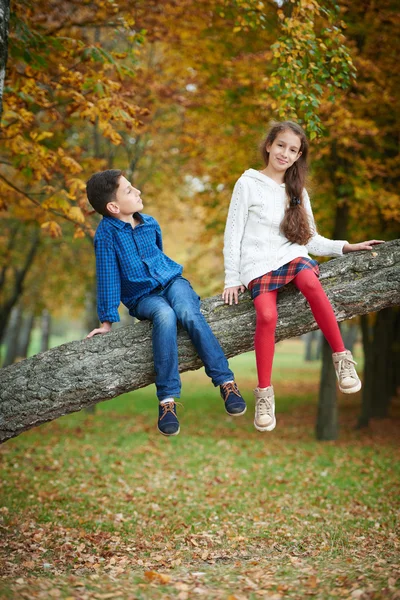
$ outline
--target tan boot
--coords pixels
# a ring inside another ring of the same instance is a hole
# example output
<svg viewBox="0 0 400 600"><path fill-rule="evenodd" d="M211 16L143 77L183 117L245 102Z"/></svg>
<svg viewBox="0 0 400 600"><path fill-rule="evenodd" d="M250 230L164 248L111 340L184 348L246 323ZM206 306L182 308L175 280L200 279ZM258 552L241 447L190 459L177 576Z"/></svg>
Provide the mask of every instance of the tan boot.
<svg viewBox="0 0 400 600"><path fill-rule="evenodd" d="M276 427L275 410L275 406L274 391L272 386L265 388L257 388L254 390L255 402L255 413L254 426L259 431L271 431Z"/></svg>
<svg viewBox="0 0 400 600"><path fill-rule="evenodd" d="M356 362L354 360L351 352L347 350L343 352L335 353L332 356L340 391L347 394L358 392L361 388L361 382L355 369Z"/></svg>

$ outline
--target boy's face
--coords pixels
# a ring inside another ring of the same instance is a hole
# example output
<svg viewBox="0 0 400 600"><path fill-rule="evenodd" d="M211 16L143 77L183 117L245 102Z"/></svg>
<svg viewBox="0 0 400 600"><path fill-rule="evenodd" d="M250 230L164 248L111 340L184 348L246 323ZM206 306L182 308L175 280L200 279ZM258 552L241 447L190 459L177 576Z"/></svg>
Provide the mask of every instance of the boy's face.
<svg viewBox="0 0 400 600"><path fill-rule="evenodd" d="M141 192L132 186L130 182L122 175L119 180L119 183L115 199L107 204L107 208L110 214L115 217L123 220L128 219L136 212L138 212L143 209L143 203L141 199Z"/></svg>

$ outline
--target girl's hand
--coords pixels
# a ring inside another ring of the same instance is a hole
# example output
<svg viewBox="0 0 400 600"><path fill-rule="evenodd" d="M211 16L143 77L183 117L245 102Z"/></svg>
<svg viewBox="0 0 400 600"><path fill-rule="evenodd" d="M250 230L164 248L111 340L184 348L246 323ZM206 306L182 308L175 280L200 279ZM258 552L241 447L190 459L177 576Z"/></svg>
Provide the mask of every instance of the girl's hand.
<svg viewBox="0 0 400 600"><path fill-rule="evenodd" d="M222 298L226 304L232 305L234 299L235 304L238 304L238 292L244 292L245 290L245 286L241 285L240 286L236 286L230 287L225 289L222 294Z"/></svg>
<svg viewBox="0 0 400 600"><path fill-rule="evenodd" d="M382 240L371 240L367 241L354 244L352 244L346 243L343 247L343 253L346 253L354 251L372 250L374 245L378 245L385 242Z"/></svg>

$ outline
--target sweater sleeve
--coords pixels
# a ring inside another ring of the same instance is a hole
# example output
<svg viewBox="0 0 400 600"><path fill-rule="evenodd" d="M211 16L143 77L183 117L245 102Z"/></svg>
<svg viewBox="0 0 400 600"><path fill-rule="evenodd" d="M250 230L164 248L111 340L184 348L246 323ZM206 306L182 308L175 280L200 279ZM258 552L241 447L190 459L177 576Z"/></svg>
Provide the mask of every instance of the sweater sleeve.
<svg viewBox="0 0 400 600"><path fill-rule="evenodd" d="M309 196L305 188L303 193L304 201L304 205L309 217L312 235L306 246L307 249L311 254L319 256L343 256L343 246L348 242L345 240L331 240L320 235L317 232L316 226L312 210Z"/></svg>
<svg viewBox="0 0 400 600"><path fill-rule="evenodd" d="M240 268L241 244L248 215L249 203L249 193L242 179L239 179L236 183L232 195L224 235L224 246L225 282L225 288L242 285L240 277Z"/></svg>

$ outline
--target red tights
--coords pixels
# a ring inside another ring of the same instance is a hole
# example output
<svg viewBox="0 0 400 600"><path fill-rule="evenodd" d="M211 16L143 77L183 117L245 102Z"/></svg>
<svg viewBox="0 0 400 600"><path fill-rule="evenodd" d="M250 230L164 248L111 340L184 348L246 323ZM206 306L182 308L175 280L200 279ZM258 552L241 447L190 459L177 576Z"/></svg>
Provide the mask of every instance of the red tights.
<svg viewBox="0 0 400 600"><path fill-rule="evenodd" d="M271 385L271 375L275 344L275 332L277 321L277 289L257 296L254 302L256 313L255 347L258 376L258 386L264 388ZM304 269L294 278L293 282L307 300L317 323L331 347L333 352L341 352L345 350L340 331L331 305L316 274L309 269Z"/></svg>

